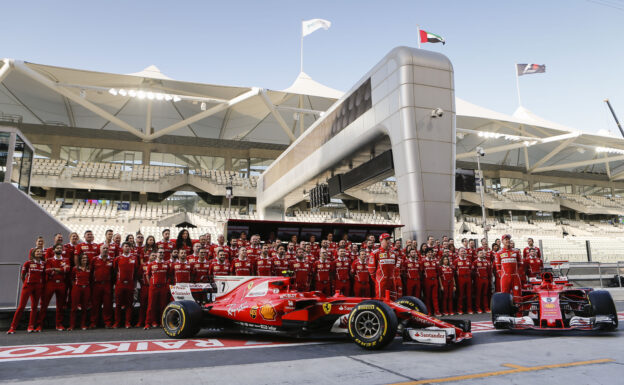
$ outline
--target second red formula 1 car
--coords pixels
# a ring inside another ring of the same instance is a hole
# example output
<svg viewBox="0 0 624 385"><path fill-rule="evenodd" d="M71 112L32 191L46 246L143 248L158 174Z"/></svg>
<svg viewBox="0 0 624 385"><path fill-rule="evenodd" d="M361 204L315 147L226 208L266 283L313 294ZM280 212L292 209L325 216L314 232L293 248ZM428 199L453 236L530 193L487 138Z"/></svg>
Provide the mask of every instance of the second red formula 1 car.
<svg viewBox="0 0 624 385"><path fill-rule="evenodd" d="M458 320L440 320L426 315L425 305L415 297L404 297L392 302L389 297L375 299L356 297L346 297L338 294L329 297L317 291L299 292L291 289L289 277L252 277L223 276L215 278L215 282L210 284L180 284L170 287L175 301L168 305L162 315L163 329L168 336L175 338L186 338L194 336L203 328L215 328L234 329L244 332L272 333L300 337L329 332L348 334L353 342L365 349L381 349L391 342L399 334L406 343L449 344L472 338L470 321Z"/></svg>
<svg viewBox="0 0 624 385"><path fill-rule="evenodd" d="M594 290L590 288L573 288L565 276L555 277L551 271L546 271L538 278L533 278L522 292L521 298L514 299L510 293L494 293L491 301L492 321L495 329L511 329L520 330L524 329L543 330L615 330L618 326L618 317L615 305L610 293L604 290Z"/></svg>

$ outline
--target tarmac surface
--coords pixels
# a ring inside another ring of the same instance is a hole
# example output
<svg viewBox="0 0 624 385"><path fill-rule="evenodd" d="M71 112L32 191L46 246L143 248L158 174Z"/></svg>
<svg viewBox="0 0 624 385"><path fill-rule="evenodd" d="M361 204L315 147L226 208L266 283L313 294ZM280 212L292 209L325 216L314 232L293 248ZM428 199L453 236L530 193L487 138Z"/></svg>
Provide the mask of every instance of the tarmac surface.
<svg viewBox="0 0 624 385"><path fill-rule="evenodd" d="M393 383L508 384L544 382L551 384L617 384L624 373L624 333L620 330L613 332L512 332L492 330L489 314L455 316L472 320L474 336L471 341L448 347L403 344L399 338L383 351L370 352L361 349L347 339L339 338L305 340L249 335L216 333L206 329L190 340L169 340L161 329L102 329L66 332L48 331L30 334L22 330L13 335L0 334L0 383L70 384L87 382L91 384L133 384L147 382L151 384L171 384L183 381L190 384L308 384L323 383L382 384ZM620 320L624 320L624 302L617 302Z"/></svg>

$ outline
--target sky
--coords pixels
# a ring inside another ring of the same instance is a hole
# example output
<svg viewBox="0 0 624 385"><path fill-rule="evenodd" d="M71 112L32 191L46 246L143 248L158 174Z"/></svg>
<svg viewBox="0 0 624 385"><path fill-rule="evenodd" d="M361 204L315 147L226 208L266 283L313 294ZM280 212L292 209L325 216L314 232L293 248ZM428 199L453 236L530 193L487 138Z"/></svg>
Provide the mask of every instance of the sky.
<svg viewBox="0 0 624 385"><path fill-rule="evenodd" d="M519 78L522 105L543 118L591 133L610 131L613 135L621 136L603 100L609 98L620 118L624 120L624 0L456 1L283 0L227 1L59 1L3 2L2 33L0 37L0 56L44 64L115 73L133 73L153 64L173 79L205 83L284 89L292 83L299 73L301 20L321 17L332 22L331 29L316 31L304 39L304 71L316 81L345 92L396 45L417 46L417 26L446 38L446 44L423 44L421 48L444 53L454 65L456 96L475 104L511 115L518 106L516 87L515 63L546 64L546 72Z"/></svg>

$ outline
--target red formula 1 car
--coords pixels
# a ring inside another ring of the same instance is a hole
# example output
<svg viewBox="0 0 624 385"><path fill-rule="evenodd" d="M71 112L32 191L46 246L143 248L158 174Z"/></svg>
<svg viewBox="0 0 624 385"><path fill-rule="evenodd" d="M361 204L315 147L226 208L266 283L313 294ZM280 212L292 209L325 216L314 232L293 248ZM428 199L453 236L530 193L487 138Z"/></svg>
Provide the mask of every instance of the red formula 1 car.
<svg viewBox="0 0 624 385"><path fill-rule="evenodd" d="M175 300L166 307L162 316L163 329L168 336L174 338L186 338L194 336L203 328L235 329L246 333L251 332L270 333L300 337L329 332L347 334L358 345L366 349L382 349L399 334L406 343L449 344L472 338L470 321L458 320L440 320L426 315L426 308L422 301L413 297L403 297L394 302L389 297L374 299L336 295L329 297L317 291L299 292L290 288L291 279L287 277L252 277L223 276L215 278L215 282L210 284L179 284L171 287L171 292Z"/></svg>
<svg viewBox="0 0 624 385"><path fill-rule="evenodd" d="M594 290L590 288L573 288L566 276L556 276L550 271L545 271L539 277L531 279L522 292L521 298L515 299L508 293L496 293L492 295L491 304L492 321L495 329L511 329L520 330L524 329L543 330L615 330L618 326L618 317L615 305L610 293L604 290ZM562 268L561 264L558 269Z"/></svg>

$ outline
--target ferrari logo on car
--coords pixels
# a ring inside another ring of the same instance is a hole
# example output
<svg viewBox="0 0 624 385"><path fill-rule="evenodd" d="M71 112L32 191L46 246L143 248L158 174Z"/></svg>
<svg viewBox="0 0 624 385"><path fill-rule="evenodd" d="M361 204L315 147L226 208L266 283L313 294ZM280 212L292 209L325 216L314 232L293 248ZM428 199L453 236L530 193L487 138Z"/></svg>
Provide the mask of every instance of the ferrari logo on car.
<svg viewBox="0 0 624 385"><path fill-rule="evenodd" d="M325 314L329 314L331 311L332 306L331 303L324 303L322 306Z"/></svg>
<svg viewBox="0 0 624 385"><path fill-rule="evenodd" d="M250 282L247 287L248 290L250 290L253 286L254 283L252 282Z"/></svg>

